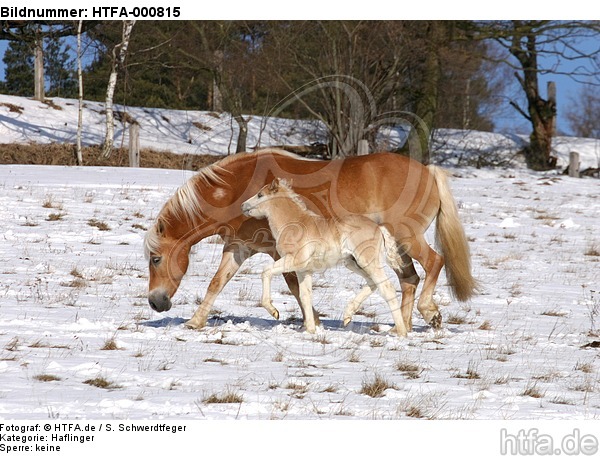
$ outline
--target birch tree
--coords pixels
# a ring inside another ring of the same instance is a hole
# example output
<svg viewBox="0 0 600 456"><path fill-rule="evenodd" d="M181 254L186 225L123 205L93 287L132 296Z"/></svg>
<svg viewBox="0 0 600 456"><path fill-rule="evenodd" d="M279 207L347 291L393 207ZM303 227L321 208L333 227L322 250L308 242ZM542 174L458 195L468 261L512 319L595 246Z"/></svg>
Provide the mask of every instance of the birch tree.
<svg viewBox="0 0 600 456"><path fill-rule="evenodd" d="M83 21L78 21L77 38L77 64L78 86L78 119L77 136L76 155L77 163L80 167L83 163L82 150L82 139L83 117L83 89L82 66L82 51L81 40Z"/></svg>
<svg viewBox="0 0 600 456"><path fill-rule="evenodd" d="M112 152L114 143L114 122L113 101L117 80L118 72L124 65L125 60L130 39L135 20L131 21L123 21L122 38L121 42L116 45L112 51L112 66L109 78L105 102L106 120L106 131L102 155L103 158L109 158Z"/></svg>

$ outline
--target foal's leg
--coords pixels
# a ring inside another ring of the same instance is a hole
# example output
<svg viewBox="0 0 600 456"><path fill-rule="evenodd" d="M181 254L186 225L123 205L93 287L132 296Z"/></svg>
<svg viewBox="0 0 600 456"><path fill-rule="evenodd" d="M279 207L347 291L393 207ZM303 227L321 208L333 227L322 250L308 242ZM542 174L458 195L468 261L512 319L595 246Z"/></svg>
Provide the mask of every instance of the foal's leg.
<svg viewBox="0 0 600 456"><path fill-rule="evenodd" d="M402 314L401 307L396 295L396 291L384 270L383 265L379 260L379 250L374 248L375 255L367 255L356 258L357 264L370 278L371 282L375 284L379 292L388 304L390 308L394 322L396 333L401 337L407 336L407 331Z"/></svg>
<svg viewBox="0 0 600 456"><path fill-rule="evenodd" d="M369 268L365 271L370 274L373 281L377 286L378 291L388 304L394 321L396 333L401 337L405 337L407 335L407 331L402 314L400 304L397 298L396 291L391 282L383 270L376 268Z"/></svg>
<svg viewBox="0 0 600 456"><path fill-rule="evenodd" d="M289 289L292 294L296 299L299 306L301 310L304 322L306 320L305 311L301 303L299 292L299 284L297 274L293 272L283 273L283 276ZM316 325L318 326L320 325L320 321L318 312L312 307L311 311Z"/></svg>
<svg viewBox="0 0 600 456"><path fill-rule="evenodd" d="M352 300L348 304L345 310L343 320L343 325L346 326L351 322L352 318L360 308L362 304L377 288L376 284L371 279L357 264L353 258L345 262L345 266L352 271L362 276L367 282L367 283Z"/></svg>
<svg viewBox="0 0 600 456"><path fill-rule="evenodd" d="M238 270L243 262L255 253L246 249L241 249L239 244L230 244L225 246L220 264L215 275L209 285L205 296L202 302L190 320L186 322L185 326L192 329L202 329L206 324L208 316L214 302L224 287Z"/></svg>
<svg viewBox="0 0 600 456"><path fill-rule="evenodd" d="M315 333L316 329L315 321L313 317L312 308L312 274L309 272L297 272L299 283L300 298L301 304L305 318L304 322L305 328L308 333Z"/></svg>
<svg viewBox="0 0 600 456"><path fill-rule="evenodd" d="M262 292L261 305L269 311L274 318L279 319L279 311L272 305L271 298L271 282L273 275L283 273L285 269L286 256L276 261L271 265L264 267L262 274L262 284L263 288Z"/></svg>
<svg viewBox="0 0 600 456"><path fill-rule="evenodd" d="M279 259L269 266L265 267L262 274L263 288L262 300L261 302L264 307L268 309L273 309L277 312L271 304L270 287L273 275L294 272L296 272L298 278L299 292L299 300L304 318L304 323L308 333L315 333L315 321L313 312L311 296L312 292L312 277L310 273L303 273L294 270L294 257L290 255Z"/></svg>

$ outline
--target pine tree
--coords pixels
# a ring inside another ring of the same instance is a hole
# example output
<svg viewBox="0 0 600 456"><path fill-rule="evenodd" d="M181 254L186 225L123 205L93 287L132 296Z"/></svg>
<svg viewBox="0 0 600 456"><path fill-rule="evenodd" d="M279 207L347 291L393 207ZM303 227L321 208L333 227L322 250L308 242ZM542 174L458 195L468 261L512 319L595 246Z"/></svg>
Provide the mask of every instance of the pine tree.
<svg viewBox="0 0 600 456"><path fill-rule="evenodd" d="M22 96L33 96L33 86L32 82L34 77L33 52L29 44L23 41L10 41L4 56L3 61L5 65L5 80L4 89L7 94Z"/></svg>
<svg viewBox="0 0 600 456"><path fill-rule="evenodd" d="M50 96L69 97L75 97L77 90L77 83L75 79L74 61L71 48L67 45L63 47L63 40L49 39L46 44L44 53L45 61L44 63L47 89Z"/></svg>

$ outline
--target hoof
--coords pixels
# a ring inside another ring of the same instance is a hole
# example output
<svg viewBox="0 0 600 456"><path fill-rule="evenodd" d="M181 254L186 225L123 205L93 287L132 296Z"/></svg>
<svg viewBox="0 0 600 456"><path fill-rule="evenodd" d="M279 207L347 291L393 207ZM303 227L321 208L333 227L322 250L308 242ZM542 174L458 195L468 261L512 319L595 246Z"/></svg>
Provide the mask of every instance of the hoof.
<svg viewBox="0 0 600 456"><path fill-rule="evenodd" d="M279 311L275 309L272 313L272 316L277 320L279 320L280 316Z"/></svg>
<svg viewBox="0 0 600 456"><path fill-rule="evenodd" d="M442 317L440 313L436 313L430 321L429 323L431 326L433 328L437 330L442 328Z"/></svg>
<svg viewBox="0 0 600 456"><path fill-rule="evenodd" d="M197 330L201 329L205 326L203 324L193 321L193 319L189 320L183 325L188 329L195 330Z"/></svg>
<svg viewBox="0 0 600 456"><path fill-rule="evenodd" d="M348 326L352 319L350 318L352 317L345 317L343 321L343 325L344 327Z"/></svg>
<svg viewBox="0 0 600 456"><path fill-rule="evenodd" d="M397 326L393 328L393 330L396 334L399 337L403 337L401 338L407 337L407 333L406 329L400 330Z"/></svg>

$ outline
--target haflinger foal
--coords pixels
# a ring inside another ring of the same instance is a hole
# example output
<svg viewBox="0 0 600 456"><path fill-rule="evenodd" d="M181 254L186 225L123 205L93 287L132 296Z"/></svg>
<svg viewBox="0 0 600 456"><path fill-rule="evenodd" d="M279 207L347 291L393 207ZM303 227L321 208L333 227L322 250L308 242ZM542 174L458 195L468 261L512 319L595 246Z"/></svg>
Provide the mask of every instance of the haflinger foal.
<svg viewBox="0 0 600 456"><path fill-rule="evenodd" d="M399 269L402 265L396 242L386 228L361 215L351 215L339 218L327 219L309 210L298 194L294 192L288 182L282 179L275 179L270 185L266 185L254 196L242 203L242 214L259 219L266 218L275 239L279 259L263 270L262 277L263 285L262 304L276 319L280 315L271 303L270 288L272 275L293 272L298 275L300 301L305 319L304 323L307 332L314 333L316 327L312 310L312 272L324 270L340 263L364 277L368 283L348 305L344 314L344 325L347 325L364 300L377 289L391 309L396 332L400 336L406 336L407 330L395 290L384 270L383 256L392 268Z"/></svg>

